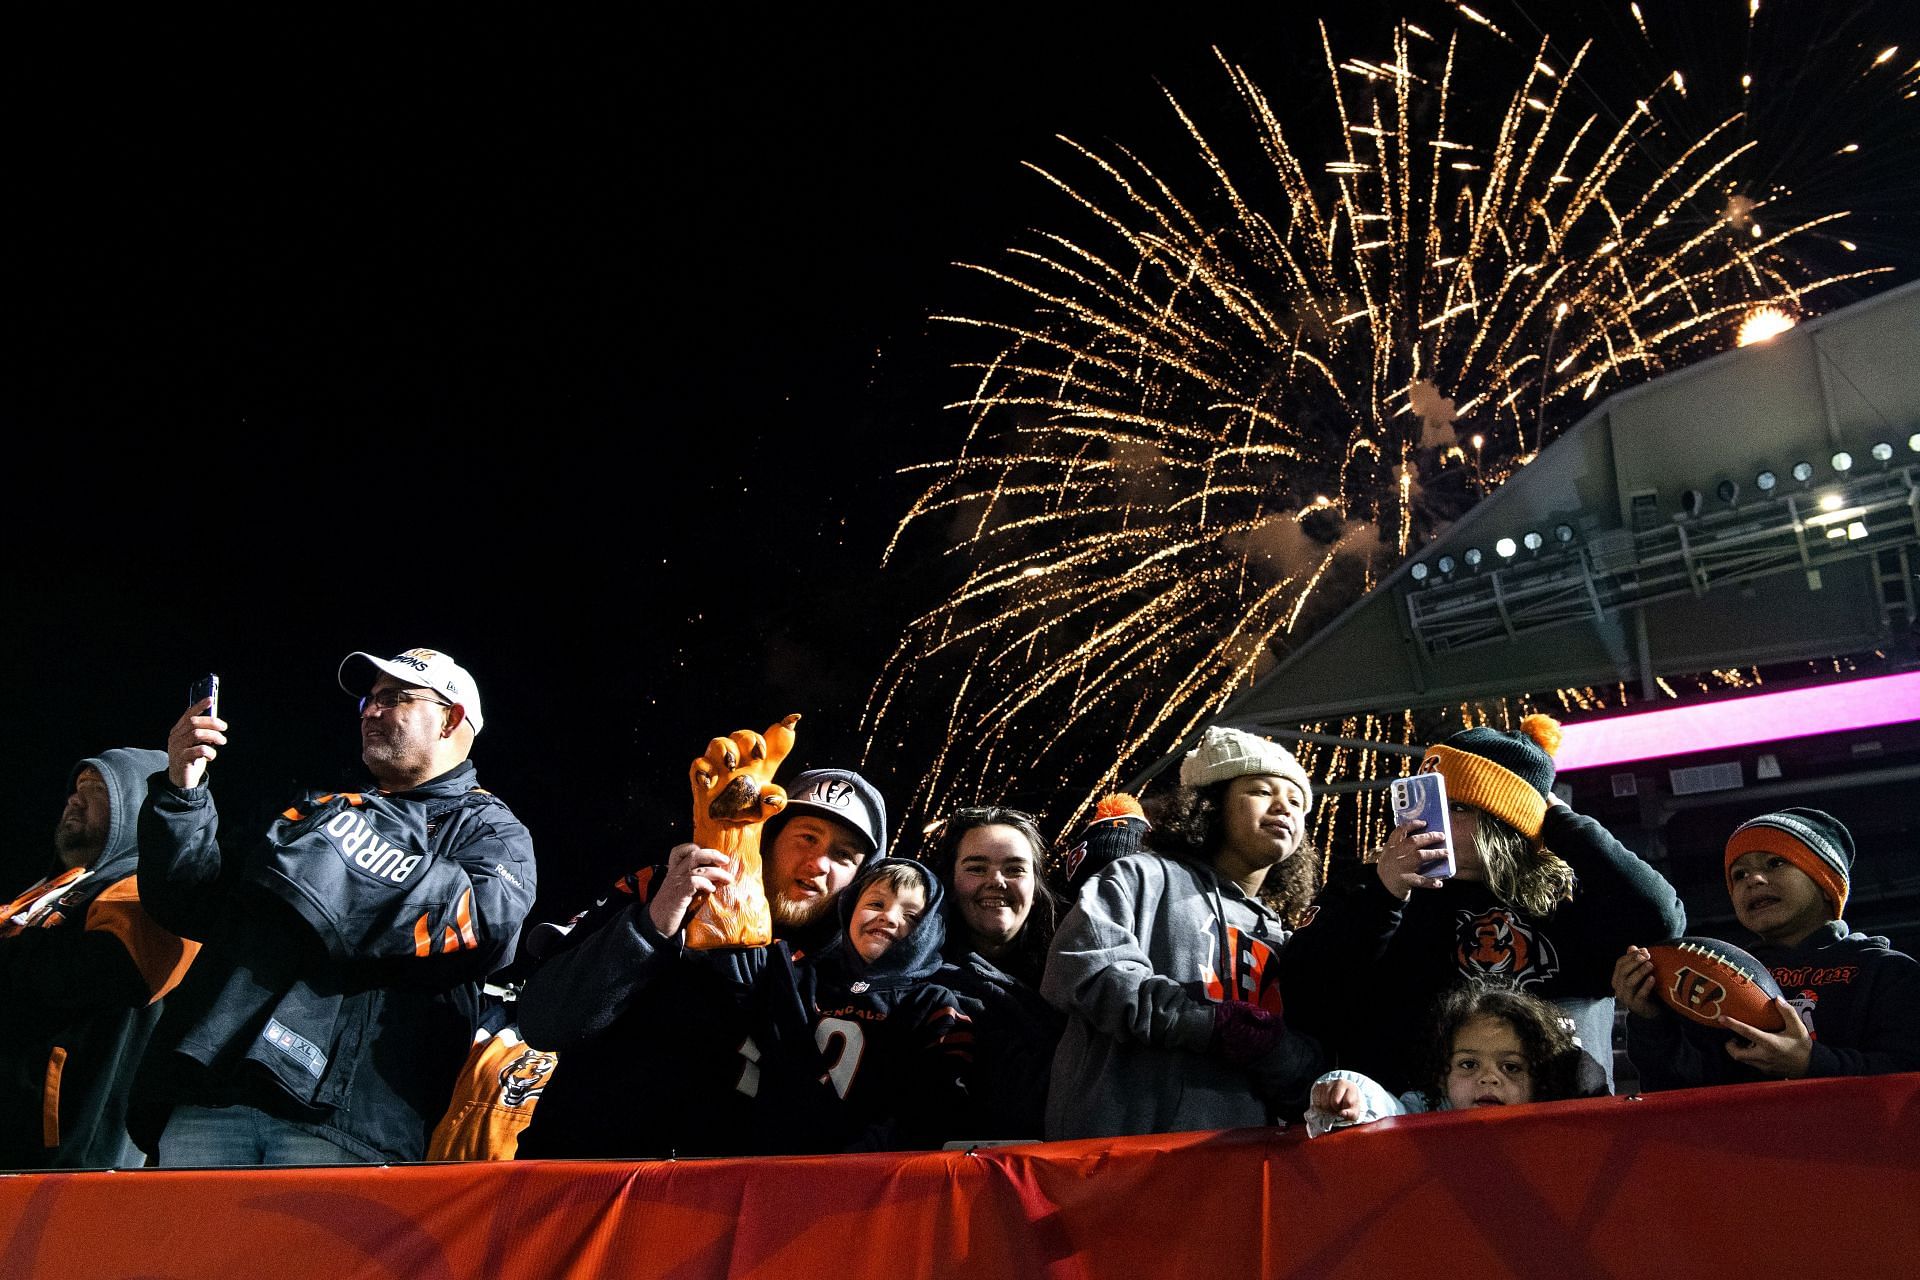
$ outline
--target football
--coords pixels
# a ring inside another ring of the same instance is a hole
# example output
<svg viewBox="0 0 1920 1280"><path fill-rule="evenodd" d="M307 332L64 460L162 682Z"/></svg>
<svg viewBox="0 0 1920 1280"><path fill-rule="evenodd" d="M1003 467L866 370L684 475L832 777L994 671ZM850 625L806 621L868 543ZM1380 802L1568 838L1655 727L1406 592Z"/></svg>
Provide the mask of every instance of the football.
<svg viewBox="0 0 1920 1280"><path fill-rule="evenodd" d="M1777 1031L1784 1027L1784 1020L1769 1002L1783 993L1770 972L1759 960L1737 947L1717 939L1690 936L1671 939L1648 948L1657 977L1658 994L1671 1009L1697 1023L1722 1030L1715 1020L1724 1015L1762 1030Z"/></svg>

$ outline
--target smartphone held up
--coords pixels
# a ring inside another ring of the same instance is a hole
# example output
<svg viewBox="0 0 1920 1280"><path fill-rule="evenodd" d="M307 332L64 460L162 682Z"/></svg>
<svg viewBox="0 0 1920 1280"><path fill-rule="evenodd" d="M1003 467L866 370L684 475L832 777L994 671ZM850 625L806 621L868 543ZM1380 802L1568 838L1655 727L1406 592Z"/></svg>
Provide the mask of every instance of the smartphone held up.
<svg viewBox="0 0 1920 1280"><path fill-rule="evenodd" d="M202 714L215 717L219 716L219 703L220 677L213 673L208 673L192 683L189 690L187 705L190 709L207 700L209 704Z"/></svg>
<svg viewBox="0 0 1920 1280"><path fill-rule="evenodd" d="M1443 844L1423 850L1429 857L1417 868L1420 875L1438 879L1450 878L1456 873L1456 866L1444 777L1437 773L1419 773L1396 780L1391 783L1391 798L1395 827L1416 819L1426 823L1426 832L1442 834Z"/></svg>

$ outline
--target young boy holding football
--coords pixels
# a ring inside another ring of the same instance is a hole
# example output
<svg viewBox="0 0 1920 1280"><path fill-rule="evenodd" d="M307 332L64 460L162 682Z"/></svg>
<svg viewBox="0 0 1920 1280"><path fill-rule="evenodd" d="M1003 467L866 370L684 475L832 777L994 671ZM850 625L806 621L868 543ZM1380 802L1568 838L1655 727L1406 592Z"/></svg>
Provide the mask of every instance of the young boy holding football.
<svg viewBox="0 0 1920 1280"><path fill-rule="evenodd" d="M1736 829L1725 848L1724 865L1736 919L1757 938L1752 955L1769 969L1786 997L1773 1003L1784 1025L1780 1031L1766 1031L1723 1016L1718 1033L1679 1017L1662 1003L1650 955L1644 947L1630 947L1615 965L1614 996L1628 1011L1628 1052L1648 1090L1774 1079L1920 1071L1920 964L1882 938L1853 933L1842 919L1855 852L1851 833L1833 816L1811 808L1791 808L1757 817Z"/></svg>

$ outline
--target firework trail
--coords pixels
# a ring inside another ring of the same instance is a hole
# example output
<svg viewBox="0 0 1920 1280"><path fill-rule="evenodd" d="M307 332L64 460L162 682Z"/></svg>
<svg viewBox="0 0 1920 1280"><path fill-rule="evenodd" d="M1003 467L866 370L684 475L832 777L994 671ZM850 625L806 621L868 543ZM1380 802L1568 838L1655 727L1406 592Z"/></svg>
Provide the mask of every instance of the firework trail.
<svg viewBox="0 0 1920 1280"><path fill-rule="evenodd" d="M1029 167L1068 201L1080 230L1035 233L999 264L969 266L1020 304L1004 316L938 316L987 340L964 410L971 426L956 457L926 466L930 484L902 521L887 555L918 525L945 536L964 573L950 597L908 627L868 702L868 754L910 726L941 739L908 818L1012 791L1042 797L1059 824L1194 730L1222 702L1526 460L1593 397L1729 345L1734 323L1760 299L1800 313L1810 293L1862 273L1809 271L1791 250L1847 216L1839 210L1781 221L1730 176L1749 148L1737 113L1681 136L1662 108L1685 84L1673 74L1618 116L1582 105L1583 45L1561 57L1550 38L1526 44L1469 9L1449 35L1399 22L1383 60L1342 57L1321 27L1330 152L1299 144L1311 126L1286 118L1243 68L1220 58L1246 117L1220 140L1167 94L1200 166L1197 185L1119 145L1100 149L1066 139L1062 164ZM1308 748L1320 776L1384 763ZM1398 738L1414 723L1370 719L1343 731Z"/></svg>

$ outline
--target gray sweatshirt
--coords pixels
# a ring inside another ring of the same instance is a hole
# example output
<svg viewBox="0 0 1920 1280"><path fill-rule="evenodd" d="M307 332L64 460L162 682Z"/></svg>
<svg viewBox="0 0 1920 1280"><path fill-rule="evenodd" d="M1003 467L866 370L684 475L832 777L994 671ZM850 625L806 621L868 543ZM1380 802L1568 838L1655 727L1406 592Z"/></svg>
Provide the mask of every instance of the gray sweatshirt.
<svg viewBox="0 0 1920 1280"><path fill-rule="evenodd" d="M1252 1068L1235 1067L1213 1051L1214 1004L1229 997L1279 1010L1277 955L1288 934L1280 917L1207 869L1142 852L1116 860L1082 888L1079 900L1057 932L1042 983L1042 995L1070 1017L1053 1062L1046 1119L1049 1140L1267 1125L1281 1105L1299 1099L1322 1064L1317 1042L1291 1032Z"/></svg>

